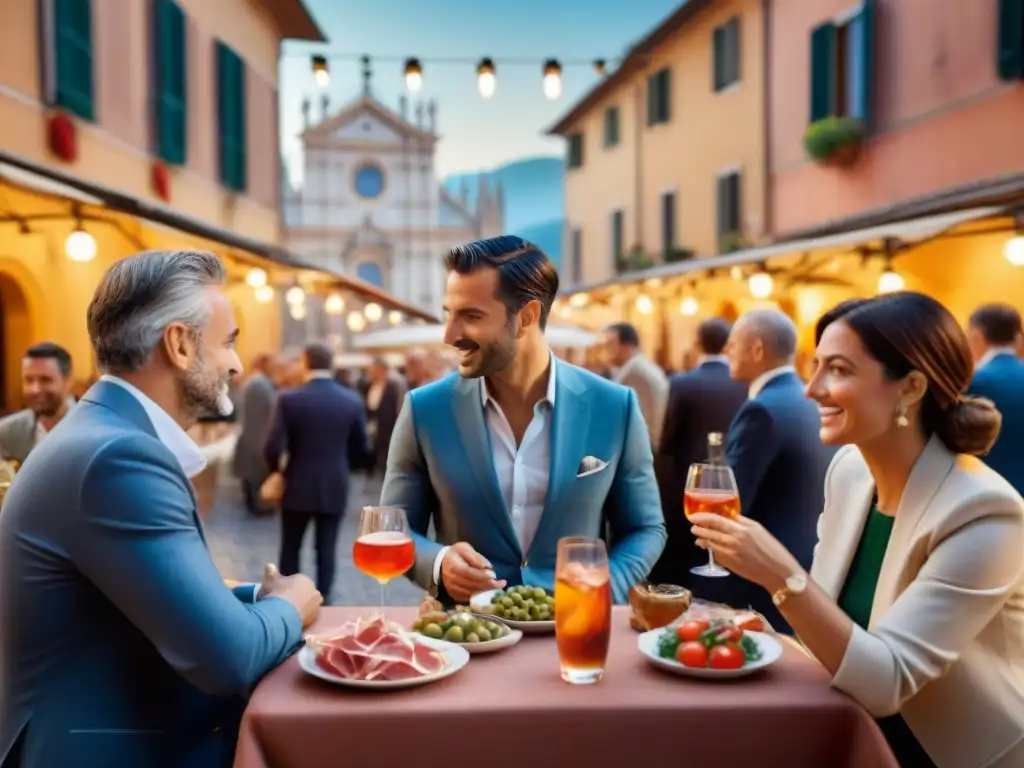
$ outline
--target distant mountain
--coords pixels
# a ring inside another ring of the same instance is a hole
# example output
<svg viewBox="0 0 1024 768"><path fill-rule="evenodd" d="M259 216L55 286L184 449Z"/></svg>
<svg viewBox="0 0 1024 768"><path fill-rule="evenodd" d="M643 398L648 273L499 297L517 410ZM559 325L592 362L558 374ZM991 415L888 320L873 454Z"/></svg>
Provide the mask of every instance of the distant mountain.
<svg viewBox="0 0 1024 768"><path fill-rule="evenodd" d="M457 174L444 178L444 187L458 199L465 184L470 205L475 207L475 200L481 176L486 177L489 184L500 182L505 194L505 218L507 231L526 237L525 231L535 231L531 238L554 259L560 262L561 252L561 219L564 208L564 160L559 157L535 157L515 161L487 171Z"/></svg>
<svg viewBox="0 0 1024 768"><path fill-rule="evenodd" d="M563 229L564 221L561 217L550 221L514 229L510 229L510 233L529 241L537 246L555 262L558 267L562 269L562 262L561 255L563 243Z"/></svg>

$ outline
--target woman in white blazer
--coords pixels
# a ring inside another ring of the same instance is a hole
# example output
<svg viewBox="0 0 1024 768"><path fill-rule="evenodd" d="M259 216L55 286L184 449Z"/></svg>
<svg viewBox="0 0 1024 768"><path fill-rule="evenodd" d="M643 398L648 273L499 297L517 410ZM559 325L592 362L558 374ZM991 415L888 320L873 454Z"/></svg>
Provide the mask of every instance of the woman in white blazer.
<svg viewBox="0 0 1024 768"><path fill-rule="evenodd" d="M961 396L972 376L972 360L965 335L948 310L928 296L904 292L840 304L819 320L814 374L806 393L820 404L822 441L842 445L826 474L825 507L818 524L819 541L809 579L789 552L754 520L695 515L693 532L726 568L768 590L804 645L832 673L832 683L875 715L901 765L916 768L1024 768L1024 499L1001 477L973 456L986 452L997 437L1001 418L990 401Z"/></svg>

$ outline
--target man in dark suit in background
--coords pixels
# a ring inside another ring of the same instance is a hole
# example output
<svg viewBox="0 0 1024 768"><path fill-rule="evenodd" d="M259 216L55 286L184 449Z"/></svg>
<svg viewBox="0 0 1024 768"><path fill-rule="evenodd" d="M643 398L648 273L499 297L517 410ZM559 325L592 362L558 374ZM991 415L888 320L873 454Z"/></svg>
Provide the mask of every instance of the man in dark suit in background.
<svg viewBox="0 0 1024 768"><path fill-rule="evenodd" d="M700 589L705 585L706 579L692 575L689 569L707 560L706 554L695 546L690 527L683 514L682 503L688 469L691 464L706 461L708 457L708 434L714 432L725 434L737 412L747 399L747 385L730 377L727 357L723 353L730 331L729 323L718 317L701 322L697 330L696 346L699 356L696 367L691 371L672 376L665 423L655 463L668 535L668 542L650 577L655 583L670 583Z"/></svg>
<svg viewBox="0 0 1024 768"><path fill-rule="evenodd" d="M820 417L817 405L804 396L804 385L794 369L797 335L793 321L779 310L762 309L743 315L732 329L726 349L733 378L749 386L749 399L731 423L726 442L726 460L736 475L743 515L761 523L795 556L804 568L809 570L817 538L816 525L824 504L824 478L834 451L819 441ZM765 591L735 575L719 579L713 590L723 592L721 599L737 608L752 607L767 618L778 632L791 631Z"/></svg>
<svg viewBox="0 0 1024 768"><path fill-rule="evenodd" d="M999 437L989 453L982 458L990 467L1002 475L1020 493L1024 494L1024 363L1017 355L1017 345L1022 333L1021 315L1011 306L1003 304L990 304L978 308L972 315L968 324L968 340L975 357L975 374L966 394L991 399L1002 415L1002 425Z"/></svg>
<svg viewBox="0 0 1024 768"><path fill-rule="evenodd" d="M277 468L286 453L285 488L281 506L281 549L279 569L285 577L299 572L299 558L303 537L310 522L314 521L318 589L328 602L335 574L337 540L343 515L347 506L350 466L365 466L369 459L364 406L359 396L334 380L332 372L333 352L325 344L311 344L303 352L308 381L303 386L279 395L274 420L264 453L267 466Z"/></svg>

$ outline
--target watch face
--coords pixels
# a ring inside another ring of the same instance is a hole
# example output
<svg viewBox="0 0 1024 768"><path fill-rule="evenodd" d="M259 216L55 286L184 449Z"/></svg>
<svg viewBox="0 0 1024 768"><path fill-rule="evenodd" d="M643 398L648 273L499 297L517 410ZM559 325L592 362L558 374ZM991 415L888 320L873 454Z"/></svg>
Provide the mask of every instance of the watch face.
<svg viewBox="0 0 1024 768"><path fill-rule="evenodd" d="M806 577L801 574L789 577L786 582L787 587L791 593L798 594L802 593L806 588L807 582Z"/></svg>

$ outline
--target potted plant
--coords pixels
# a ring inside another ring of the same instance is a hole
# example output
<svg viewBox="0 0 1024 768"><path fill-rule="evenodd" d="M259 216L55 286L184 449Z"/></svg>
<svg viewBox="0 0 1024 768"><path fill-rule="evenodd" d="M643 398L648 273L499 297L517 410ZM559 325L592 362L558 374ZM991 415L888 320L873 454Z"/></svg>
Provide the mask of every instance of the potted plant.
<svg viewBox="0 0 1024 768"><path fill-rule="evenodd" d="M830 116L809 124L804 136L804 146L809 156L818 163L829 165L850 166L858 159L863 141L866 134L866 128L863 122L854 118Z"/></svg>
<svg viewBox="0 0 1024 768"><path fill-rule="evenodd" d="M653 262L644 252L640 246L634 246L629 252L618 257L616 266L619 272L630 272L644 270L654 266Z"/></svg>
<svg viewBox="0 0 1024 768"><path fill-rule="evenodd" d="M689 260L695 257L695 252L691 249L683 247L674 247L667 250L664 254L664 263L675 263Z"/></svg>
<svg viewBox="0 0 1024 768"><path fill-rule="evenodd" d="M727 254L742 250L750 246L740 231L734 231L723 234L719 240L719 254Z"/></svg>

